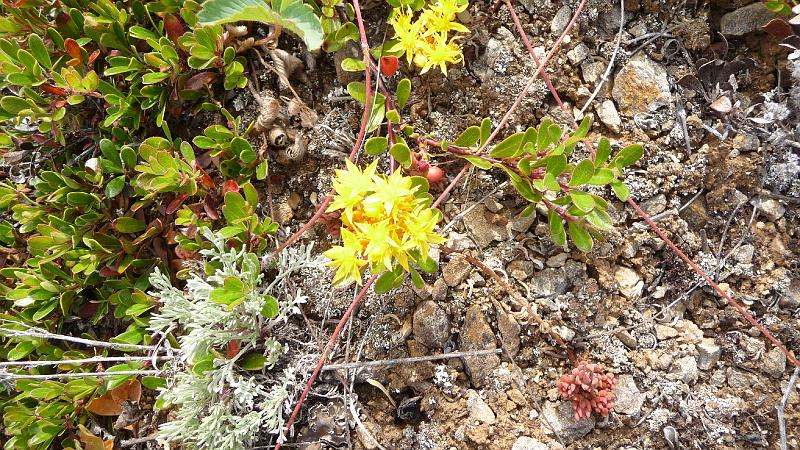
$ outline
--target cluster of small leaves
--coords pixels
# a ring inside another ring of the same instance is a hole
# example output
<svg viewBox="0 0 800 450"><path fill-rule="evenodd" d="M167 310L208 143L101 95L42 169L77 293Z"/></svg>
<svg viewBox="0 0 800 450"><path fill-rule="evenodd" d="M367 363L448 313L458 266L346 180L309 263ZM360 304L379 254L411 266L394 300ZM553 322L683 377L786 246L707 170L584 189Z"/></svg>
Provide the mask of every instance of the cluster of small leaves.
<svg viewBox="0 0 800 450"><path fill-rule="evenodd" d="M579 188L610 186L620 200L626 200L630 191L620 179L626 167L636 162L643 155L643 146L636 144L627 146L611 157L612 147L608 139L602 137L593 155L574 162L570 161L576 145L584 140L590 127L590 120L586 117L577 129L570 133L565 133L560 126L547 119L535 127L513 134L491 148L488 153L481 152L491 133L491 121L485 118L481 125L468 128L452 143L442 143L442 148L465 159L477 167L485 170L499 168L506 172L512 185L531 204L523 212L523 217L532 214L539 203L544 203L549 211L549 226L552 239L560 247L566 243L567 233L580 251L589 252L592 248L594 239L602 239L601 231L612 227L612 221L607 212L608 202L600 196Z"/></svg>
<svg viewBox="0 0 800 450"><path fill-rule="evenodd" d="M428 255L431 246L446 240L434 230L440 219L440 211L430 208L432 197L428 192L428 182L422 177L408 177L395 170L389 177L376 173L377 160L362 171L348 160L346 170L338 170L333 185L336 193L328 211L341 211L342 226L341 231L343 245L334 247L324 253L331 259L330 265L337 268L333 283L356 281L361 284L361 269L367 266L376 274L386 271L378 280L375 287L376 292L385 292L401 284L408 272L416 286L422 286L422 278L412 264L427 272L438 271L437 265Z"/></svg>
<svg viewBox="0 0 800 450"><path fill-rule="evenodd" d="M216 448L222 450L235 450L251 446L261 430L279 434L283 425L284 406L295 380L296 367L288 366L281 371L275 369L283 353L284 346L276 337L289 315L297 312L297 304L305 299L300 295L280 303L271 293L276 293L275 283L265 284L259 259L253 253L229 248L226 235L204 229L203 234L212 246L201 251L205 262L203 273L192 272L183 291L174 288L168 277L156 270L151 276L152 296L160 300L161 310L151 318L150 329L155 332L165 332L176 327L183 330L176 352L175 373L167 378L156 404L158 408L176 407L169 421L161 425L161 436L190 448ZM280 276L287 276L293 268L320 265L319 258L306 258L299 263L277 268ZM263 371L257 381L245 371Z"/></svg>
<svg viewBox="0 0 800 450"><path fill-rule="evenodd" d="M603 364L592 364L585 361L580 361L577 366L568 373L561 376L557 384L558 391L562 398L572 401L573 408L576 420L581 420L589 417L593 411L606 418L614 406L615 395L614 390L617 381L613 373L607 372Z"/></svg>

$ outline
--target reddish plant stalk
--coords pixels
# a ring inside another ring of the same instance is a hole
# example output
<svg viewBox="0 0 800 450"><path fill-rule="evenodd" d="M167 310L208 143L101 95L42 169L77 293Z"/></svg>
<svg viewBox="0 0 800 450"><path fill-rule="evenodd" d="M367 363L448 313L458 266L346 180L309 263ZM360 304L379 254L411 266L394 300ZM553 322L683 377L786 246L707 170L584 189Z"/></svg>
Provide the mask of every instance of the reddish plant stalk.
<svg viewBox="0 0 800 450"><path fill-rule="evenodd" d="M365 284L346 311L338 323L325 347L321 356L311 376L306 384L296 405L286 425L285 433L288 436L292 426L314 382L319 374L345 325L357 306L365 295L368 290L377 279L379 275L373 275ZM279 442L274 449L278 450L282 447ZM353 0L356 4L357 0Z"/></svg>
<svg viewBox="0 0 800 450"><path fill-rule="evenodd" d="M570 21L555 43L553 47L540 64L537 57L538 70L531 77L515 100L511 107L485 143L479 148L479 152L486 148L493 140L500 131L504 127L511 115L518 107L537 78L541 75L545 78L544 69L552 57L559 49L562 42L566 35L570 32L587 2L587 0L582 0L578 6ZM471 165L467 163L434 202L431 207L435 208L438 207L447 195L453 190L455 186L466 173ZM555 91L548 79L547 83L551 91L555 93Z"/></svg>
<svg viewBox="0 0 800 450"><path fill-rule="evenodd" d="M371 84L371 72L370 68L371 58L369 50L369 46L358 0L353 0L354 7L360 39L360 43L364 62L366 68L365 73L365 106L357 138L353 146L350 154L348 160L353 161L362 145L371 113L371 103L372 99ZM275 256L297 240L322 216L330 203L335 191L332 190L322 202L313 216L296 232L271 253Z"/></svg>
<svg viewBox="0 0 800 450"><path fill-rule="evenodd" d="M675 254L682 259L749 322L754 326L769 340L784 353L787 358L796 366L800 367L800 361L776 338L737 302L725 292L697 265L670 240L655 223L638 205L630 196L627 201L631 206L649 225L669 248ZM539 61L530 44L510 0L504 0L518 32L534 62L538 65ZM544 73L543 76L557 103L562 110L567 111L566 107ZM594 156L594 149L585 139L583 143L589 152ZM577 123L573 118L573 126L577 128Z"/></svg>

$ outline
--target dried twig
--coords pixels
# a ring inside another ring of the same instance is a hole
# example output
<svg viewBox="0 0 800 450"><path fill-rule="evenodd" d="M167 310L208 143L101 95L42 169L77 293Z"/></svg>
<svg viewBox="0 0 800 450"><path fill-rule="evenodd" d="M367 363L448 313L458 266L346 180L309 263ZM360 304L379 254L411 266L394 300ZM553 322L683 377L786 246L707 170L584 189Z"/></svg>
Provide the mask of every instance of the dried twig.
<svg viewBox="0 0 800 450"><path fill-rule="evenodd" d="M24 330L20 330L5 328L0 328L0 334L9 337L30 337L48 339L61 340L75 343L93 347L101 347L119 350L133 350L154 351L158 350L156 346L149 346L118 343L106 342L80 338L69 336L51 333L45 330L33 327L28 327ZM5 322L26 325L16 322L6 320Z"/></svg>
<svg viewBox="0 0 800 450"><path fill-rule="evenodd" d="M479 350L473 351L453 352L426 356L418 357L412 357L382 360L368 361L347 363L335 364L330 364L323 367L322 371L328 371L346 369L356 369L370 367L381 367L401 365L455 358L480 356L492 354L501 353L501 349L493 349L491 350Z"/></svg>
<svg viewBox="0 0 800 450"><path fill-rule="evenodd" d="M84 364L110 362L150 361L156 360L161 361L174 359L169 356L158 356L154 357L146 356L123 356L121 357L94 357L81 359L48 361L43 360L35 361L20 361L0 362L0 368L21 366L24 367L32 367L58 365L65 365Z"/></svg>
<svg viewBox="0 0 800 450"><path fill-rule="evenodd" d="M606 70L589 98L581 109L579 113L582 117L586 111L594 100L608 79L614 67L614 65L620 46L625 23L624 18L625 7L624 0L620 0L620 25L616 41L615 47L613 51Z"/></svg>
<svg viewBox="0 0 800 450"><path fill-rule="evenodd" d="M138 375L158 375L162 373L160 370L135 370L131 371L121 371L99 372L74 372L58 374L25 375L11 374L4 374L0 373L0 381L12 381L28 379L55 379L70 378L93 377L108 377Z"/></svg>
<svg viewBox="0 0 800 450"><path fill-rule="evenodd" d="M780 450L787 450L787 440L785 419L784 415L786 405L788 402L791 392L795 389L795 385L797 381L798 375L800 375L800 367L796 367L792 375L782 398L778 405L776 405L779 425L780 439Z"/></svg>

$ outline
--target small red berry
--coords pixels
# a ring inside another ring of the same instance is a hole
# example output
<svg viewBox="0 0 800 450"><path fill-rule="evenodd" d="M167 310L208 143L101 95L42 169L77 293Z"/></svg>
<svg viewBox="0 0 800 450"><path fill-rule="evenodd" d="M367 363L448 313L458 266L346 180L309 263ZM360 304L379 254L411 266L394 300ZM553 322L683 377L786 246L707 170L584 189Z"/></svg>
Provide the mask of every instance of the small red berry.
<svg viewBox="0 0 800 450"><path fill-rule="evenodd" d="M428 182L432 184L441 181L444 177L444 171L437 166L432 166L428 168L426 175Z"/></svg>
<svg viewBox="0 0 800 450"><path fill-rule="evenodd" d="M397 57L389 55L390 56L382 56L380 59L380 66L381 72L384 76L389 77L393 76L397 72L399 65L399 61Z"/></svg>

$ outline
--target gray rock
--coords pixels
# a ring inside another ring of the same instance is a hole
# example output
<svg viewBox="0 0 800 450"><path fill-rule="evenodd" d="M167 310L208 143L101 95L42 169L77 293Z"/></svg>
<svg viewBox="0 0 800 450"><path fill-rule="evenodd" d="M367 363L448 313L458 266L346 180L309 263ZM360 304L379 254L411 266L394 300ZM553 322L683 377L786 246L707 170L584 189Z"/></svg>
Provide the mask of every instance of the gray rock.
<svg viewBox="0 0 800 450"><path fill-rule="evenodd" d="M478 287L482 287L486 285L486 281L485 278L478 272L476 271L471 273L469 277L469 281L475 286Z"/></svg>
<svg viewBox="0 0 800 450"><path fill-rule="evenodd" d="M464 320L464 326L461 331L460 340L460 347L462 351L483 350L497 349L494 333L479 305L473 305L467 310ZM490 379L492 371L499 365L500 359L496 354L462 358L467 373L474 386L480 388Z"/></svg>
<svg viewBox="0 0 800 450"><path fill-rule="evenodd" d="M644 211L650 216L656 215L662 212L666 209L667 203L665 194L658 194L644 201L641 206Z"/></svg>
<svg viewBox="0 0 800 450"><path fill-rule="evenodd" d="M438 278L434 283L431 291L432 299L437 302L445 301L448 292L448 288L447 284L443 278Z"/></svg>
<svg viewBox="0 0 800 450"><path fill-rule="evenodd" d="M549 267L563 267L569 256L569 253L561 253L550 257L546 261L546 265Z"/></svg>
<svg viewBox="0 0 800 450"><path fill-rule="evenodd" d="M560 35L566 28L572 16L572 11L569 6L564 5L556 13L551 23L551 30L552 34L556 35Z"/></svg>
<svg viewBox="0 0 800 450"><path fill-rule="evenodd" d="M638 342L635 337L628 332L623 330L615 333L615 337L621 341L624 345L630 349L634 349L638 348Z"/></svg>
<svg viewBox="0 0 800 450"><path fill-rule="evenodd" d="M612 100L606 100L595 107L598 117L602 123L608 127L612 131L616 133L620 132L622 124L621 118Z"/></svg>
<svg viewBox="0 0 800 450"><path fill-rule="evenodd" d="M524 436L520 436L514 443L511 450L548 450L548 446L545 444L537 440L530 437Z"/></svg>
<svg viewBox="0 0 800 450"><path fill-rule="evenodd" d="M450 336L450 324L449 319L445 311L434 301L428 300L421 303L417 308L413 315L413 324L412 329L415 339L427 347L432 348L443 348Z"/></svg>
<svg viewBox="0 0 800 450"><path fill-rule="evenodd" d="M513 260L506 266L506 270L511 276L519 281L524 281L530 276L534 274L535 270L535 266L533 262L525 260Z"/></svg>
<svg viewBox="0 0 800 450"><path fill-rule="evenodd" d="M632 375L628 374L624 374L617 377L617 384L615 388L615 404L614 409L616 412L630 416L637 416L641 411L642 406L645 400L645 395L640 392Z"/></svg>
<svg viewBox="0 0 800 450"><path fill-rule="evenodd" d="M674 326L675 329L678 333L681 341L690 344L695 344L700 342L703 338L703 333L695 323L687 319L681 319L676 322Z"/></svg>
<svg viewBox="0 0 800 450"><path fill-rule="evenodd" d="M583 43L580 43L567 53L567 57L573 64L577 64L583 61L587 57L589 56L590 52L589 48Z"/></svg>
<svg viewBox="0 0 800 450"><path fill-rule="evenodd" d="M636 299L640 296L644 286L644 284L637 272L630 268L622 266L618 266L615 271L614 276L619 288L620 293L628 299Z"/></svg>
<svg viewBox="0 0 800 450"><path fill-rule="evenodd" d="M666 69L660 64L652 60L642 52L633 56L626 65L617 73L612 90L612 95L622 113L631 116L640 113L649 112L654 105L668 104L670 100L670 86Z"/></svg>
<svg viewBox="0 0 800 450"><path fill-rule="evenodd" d="M505 348L513 357L518 353L520 346L520 339L521 327L514 317L503 311L499 311L497 315L497 325Z"/></svg>
<svg viewBox="0 0 800 450"><path fill-rule="evenodd" d="M467 228L473 236L477 244L480 248L484 248L491 244L492 241L501 241L507 238L505 227L491 223L487 219L486 215L488 211L485 206L482 205L475 208L466 215L464 221Z"/></svg>
<svg viewBox="0 0 800 450"><path fill-rule="evenodd" d="M800 279L794 279L790 284L779 301L779 307L791 310L795 309L800 306Z"/></svg>
<svg viewBox="0 0 800 450"><path fill-rule="evenodd" d="M526 217L524 217L518 214L511 219L510 222L511 229L516 232L521 233L527 232L530 228L532 224L536 221L536 214L531 214Z"/></svg>
<svg viewBox="0 0 800 450"><path fill-rule="evenodd" d="M677 337L679 333L676 329L665 325L655 324L655 330L656 338L661 341Z"/></svg>
<svg viewBox="0 0 800 450"><path fill-rule="evenodd" d="M727 373L727 382L729 386L734 389L746 389L754 385L759 382L758 377L753 374L731 368L728 368Z"/></svg>
<svg viewBox="0 0 800 450"><path fill-rule="evenodd" d="M471 264L467 260L463 255L457 254L445 265L443 272L443 278L446 284L451 287L457 286L467 278L472 268Z"/></svg>
<svg viewBox="0 0 800 450"><path fill-rule="evenodd" d="M760 30L760 28L778 15L767 8L763 2L756 2L723 15L720 21L720 29L721 33L727 36L741 36L751 32Z"/></svg>
<svg viewBox="0 0 800 450"><path fill-rule="evenodd" d="M721 355L721 350L720 346L716 345L715 340L711 338L703 338L700 343L696 344L696 348L698 352L698 357L697 364L700 369L705 371L714 367L719 360Z"/></svg>
<svg viewBox="0 0 800 450"><path fill-rule="evenodd" d="M758 206L760 211L766 216L768 220L773 221L773 222L778 220L784 215L785 211L785 207L781 203L774 199L761 200L760 203L758 198L754 198L751 202L754 206Z"/></svg>
<svg viewBox="0 0 800 450"><path fill-rule="evenodd" d="M460 252L471 248L475 248L475 245L469 237L463 234L455 232L450 232L448 235L448 240L447 245L448 247Z"/></svg>
<svg viewBox="0 0 800 450"><path fill-rule="evenodd" d="M763 370L768 374L774 378L781 378L786 369L786 357L779 347L773 347L773 349L766 353L764 357Z"/></svg>
<svg viewBox="0 0 800 450"><path fill-rule="evenodd" d="M488 210L494 213L498 213L499 212L503 209L503 205L493 198L488 198L484 203L484 204Z"/></svg>
<svg viewBox="0 0 800 450"><path fill-rule="evenodd" d="M531 279L530 284L533 293L540 296L551 296L564 294L572 285L572 280L566 278L566 270L562 267L558 268L548 268L536 273Z"/></svg>
<svg viewBox="0 0 800 450"><path fill-rule="evenodd" d="M618 2L613 2L609 8L598 15L597 24L604 33L604 38L608 40L615 37L619 32L621 15L620 14L620 6ZM626 23L628 22L632 15L627 13L624 18Z"/></svg>
<svg viewBox="0 0 800 450"><path fill-rule="evenodd" d="M752 152L758 150L760 143L758 137L753 134L745 133L738 133L732 140L732 147L740 152Z"/></svg>
<svg viewBox="0 0 800 450"><path fill-rule="evenodd" d="M600 80L605 70L605 65L601 62L593 62L585 61L581 66L582 75L585 82L593 86Z"/></svg>
<svg viewBox="0 0 800 450"><path fill-rule="evenodd" d="M495 414L491 408L481 397L476 391L470 390L467 394L467 399L466 406L470 419L477 420L484 423L491 424L496 423L496 418Z"/></svg>
<svg viewBox="0 0 800 450"><path fill-rule="evenodd" d="M747 264L751 263L754 255L755 248L752 244L746 244L742 245L735 250L732 256L737 262Z"/></svg>
<svg viewBox="0 0 800 450"><path fill-rule="evenodd" d="M699 375L697 363L696 359L691 356L686 356L675 360L674 364L673 373L679 374L683 382L690 386L696 383Z"/></svg>
<svg viewBox="0 0 800 450"><path fill-rule="evenodd" d="M588 418L578 421L575 420L574 413L571 402L567 401L556 403L547 401L543 409L543 415L546 420L553 428L553 431L549 426L542 424L543 430L546 434L554 434L558 436L563 440L565 444L569 444L591 432L595 424L595 420L593 415Z"/></svg>

